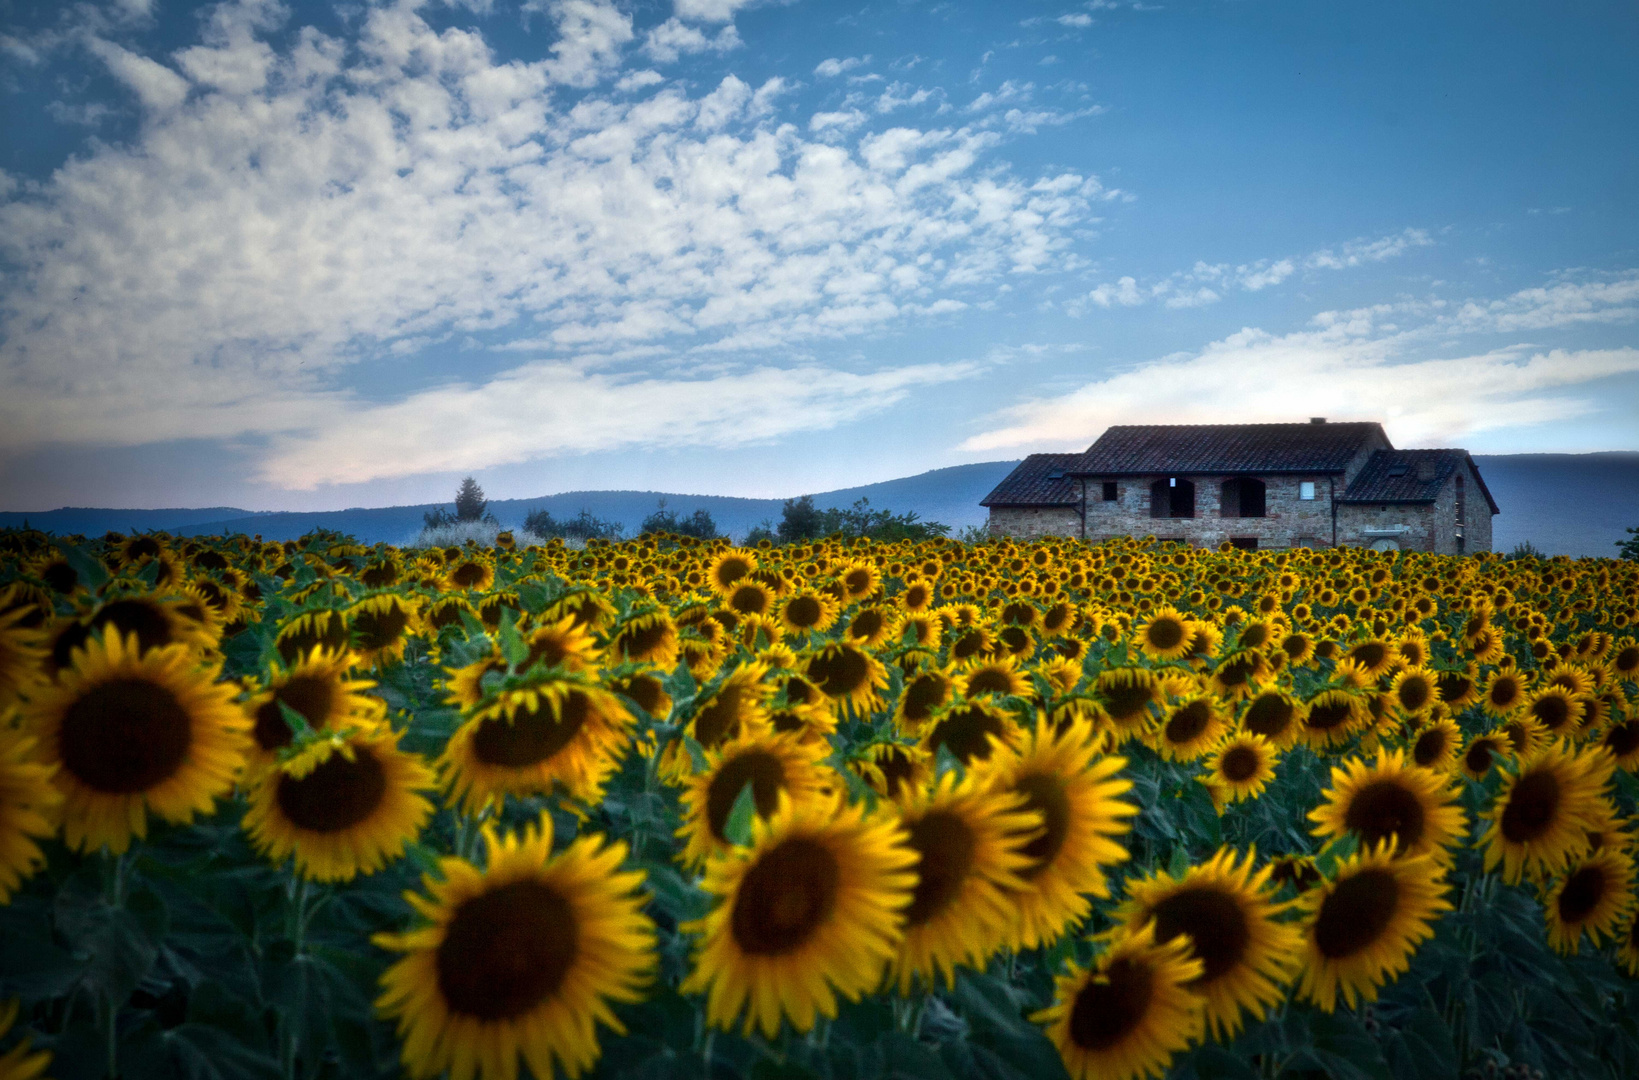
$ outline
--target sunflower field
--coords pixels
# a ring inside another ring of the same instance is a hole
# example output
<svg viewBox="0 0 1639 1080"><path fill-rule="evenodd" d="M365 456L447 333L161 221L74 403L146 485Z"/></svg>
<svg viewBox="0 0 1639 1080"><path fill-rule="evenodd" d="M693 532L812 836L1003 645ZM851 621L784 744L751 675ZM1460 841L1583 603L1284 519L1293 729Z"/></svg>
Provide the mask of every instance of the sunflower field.
<svg viewBox="0 0 1639 1080"><path fill-rule="evenodd" d="M405 550L319 533L294 542L113 534L95 540L0 532L0 1078L753 1077L1228 1078L1639 1077L1639 931L1635 885L1639 744L1639 563L1440 555L1353 550L1204 551L1138 538L1101 544L842 540L750 548L669 535L616 543Z"/></svg>

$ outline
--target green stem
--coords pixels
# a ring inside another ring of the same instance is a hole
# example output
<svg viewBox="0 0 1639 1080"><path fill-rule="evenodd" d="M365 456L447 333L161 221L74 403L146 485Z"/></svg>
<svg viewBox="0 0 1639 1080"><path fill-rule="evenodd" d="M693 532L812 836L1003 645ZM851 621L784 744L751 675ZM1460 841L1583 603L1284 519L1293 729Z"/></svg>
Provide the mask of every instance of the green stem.
<svg viewBox="0 0 1639 1080"><path fill-rule="evenodd" d="M104 1027L107 1076L110 1080L115 1080L118 1076L118 1051L117 1022L118 1006L110 999L105 999L98 1004Z"/></svg>

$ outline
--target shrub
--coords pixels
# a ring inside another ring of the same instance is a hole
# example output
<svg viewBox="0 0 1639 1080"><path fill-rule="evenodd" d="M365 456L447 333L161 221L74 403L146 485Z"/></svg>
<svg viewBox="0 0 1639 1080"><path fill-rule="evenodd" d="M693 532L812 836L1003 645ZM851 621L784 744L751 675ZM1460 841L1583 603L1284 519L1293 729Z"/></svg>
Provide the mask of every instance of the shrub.
<svg viewBox="0 0 1639 1080"><path fill-rule="evenodd" d="M679 517L676 513L667 509L665 500L661 499L655 512L646 517L639 528L640 535L662 534L667 533L704 539L713 539L721 535L709 511L700 508L687 518Z"/></svg>
<svg viewBox="0 0 1639 1080"><path fill-rule="evenodd" d="M556 537L581 540L600 539L612 540L621 538L624 532L624 525L620 522L598 518L583 507L576 517L561 522L553 518L549 511L542 509L531 512L524 521L523 528L527 531L543 537Z"/></svg>

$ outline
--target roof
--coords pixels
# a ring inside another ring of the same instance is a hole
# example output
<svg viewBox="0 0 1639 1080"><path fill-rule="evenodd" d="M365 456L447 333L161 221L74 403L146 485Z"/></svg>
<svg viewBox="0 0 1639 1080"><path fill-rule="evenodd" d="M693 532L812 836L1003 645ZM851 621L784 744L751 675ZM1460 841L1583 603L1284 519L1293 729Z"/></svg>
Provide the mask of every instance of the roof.
<svg viewBox="0 0 1639 1080"><path fill-rule="evenodd" d="M1374 437L1389 445L1380 424L1374 422L1221 425L1144 425L1110 426L1080 459L1072 471L1087 475L1118 475L1212 473L1304 473L1341 474L1366 442Z"/></svg>
<svg viewBox="0 0 1639 1080"><path fill-rule="evenodd" d="M1000 482L979 504L988 507L1031 506L1075 506L1079 501L1079 491L1069 472L1083 456L1077 453L1031 454Z"/></svg>
<svg viewBox="0 0 1639 1080"><path fill-rule="evenodd" d="M1346 491L1338 499L1338 503L1427 503L1435 501L1440 491L1458 467L1466 462L1493 514L1500 512L1471 457L1465 450L1446 448L1417 450L1379 450L1372 455Z"/></svg>

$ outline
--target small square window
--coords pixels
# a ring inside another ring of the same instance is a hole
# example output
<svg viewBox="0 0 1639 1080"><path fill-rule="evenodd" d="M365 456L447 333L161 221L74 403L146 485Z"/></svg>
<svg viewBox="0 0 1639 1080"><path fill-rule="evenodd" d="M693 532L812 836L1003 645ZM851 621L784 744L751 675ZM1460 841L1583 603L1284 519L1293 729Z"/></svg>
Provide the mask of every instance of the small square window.
<svg viewBox="0 0 1639 1080"><path fill-rule="evenodd" d="M1108 481L1102 483L1102 497L1103 501L1117 501L1118 497L1118 487L1117 482Z"/></svg>
<svg viewBox="0 0 1639 1080"><path fill-rule="evenodd" d="M1309 481L1300 482L1300 500L1314 500L1316 497L1316 483Z"/></svg>

